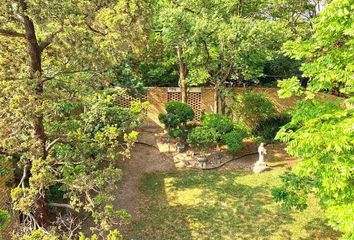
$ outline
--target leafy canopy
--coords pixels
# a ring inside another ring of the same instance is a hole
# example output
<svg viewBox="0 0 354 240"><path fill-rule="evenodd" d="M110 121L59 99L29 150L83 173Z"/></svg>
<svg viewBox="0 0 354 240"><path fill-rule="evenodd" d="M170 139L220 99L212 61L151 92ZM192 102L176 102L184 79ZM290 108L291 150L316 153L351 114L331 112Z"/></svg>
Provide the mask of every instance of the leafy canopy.
<svg viewBox="0 0 354 240"><path fill-rule="evenodd" d="M296 78L285 80L279 83L281 88L279 95L285 97L305 94L307 101L299 103L293 114L291 122L283 127L278 134L277 138L288 143L287 151L290 155L298 157L301 161L292 172L283 177L284 185L274 191L275 198L289 208L293 206L300 208L305 207L307 193L315 193L319 198L331 225L343 233L343 239L352 239L354 231L354 187L353 183L354 155L354 136L353 81L354 51L353 31L354 17L352 13L354 9L353 0L334 0L323 10L316 21L314 36L307 40L297 40L289 42L284 45L284 50L290 57L307 60L301 66L305 76L310 78L309 86L305 89L301 88ZM333 100L325 99L320 102L313 99L316 92L338 90L346 95L340 104L333 103Z"/></svg>
<svg viewBox="0 0 354 240"><path fill-rule="evenodd" d="M78 232L64 227L68 221L75 220L75 225L79 226L84 218L91 217L93 224L92 231L98 235L109 231L117 221L127 219L127 213L113 208L111 204L113 197L112 193L123 172L115 166L117 159L128 158L137 136L134 130L142 121L146 104L139 102L134 103L131 108L121 108L116 105L116 97L124 91L120 86L114 67L121 66L128 55L138 56L145 45L149 12L149 1L139 1L112 0L102 1L73 0L53 1L21 0L3 0L0 7L0 161L11 158L21 173L12 189L11 194L14 210L20 212L23 220L16 230L17 238L34 235L41 239L44 229L52 230L64 238ZM129 76L127 71L117 72L123 83ZM60 208L65 208L71 213L62 217ZM32 229L38 230L31 234ZM49 222L54 219L54 224Z"/></svg>

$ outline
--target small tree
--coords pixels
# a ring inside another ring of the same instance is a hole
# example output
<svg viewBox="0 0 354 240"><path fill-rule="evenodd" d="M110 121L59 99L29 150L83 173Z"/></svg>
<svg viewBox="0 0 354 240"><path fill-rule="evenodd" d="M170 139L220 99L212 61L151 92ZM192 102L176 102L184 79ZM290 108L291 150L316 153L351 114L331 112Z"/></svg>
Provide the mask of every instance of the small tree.
<svg viewBox="0 0 354 240"><path fill-rule="evenodd" d="M187 104L176 101L174 101L166 103L165 108L167 113L165 114L160 114L159 117L160 122L164 124L166 129L170 129L171 131L170 133L172 137L181 137L185 131L185 128L187 124L187 122L193 120L195 114L191 106Z"/></svg>

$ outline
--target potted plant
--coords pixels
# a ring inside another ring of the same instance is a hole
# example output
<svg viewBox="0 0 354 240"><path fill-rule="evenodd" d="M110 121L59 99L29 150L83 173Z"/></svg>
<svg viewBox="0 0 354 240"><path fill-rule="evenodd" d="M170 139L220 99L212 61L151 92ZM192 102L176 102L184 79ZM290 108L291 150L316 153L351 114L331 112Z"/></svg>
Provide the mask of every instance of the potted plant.
<svg viewBox="0 0 354 240"><path fill-rule="evenodd" d="M203 127L197 127L192 130L192 131L188 136L188 142L193 148L198 150L200 153L198 157L197 155L197 161L203 164L207 162L206 155L206 151L211 147L215 145L218 138L218 135L215 129L211 128Z"/></svg>

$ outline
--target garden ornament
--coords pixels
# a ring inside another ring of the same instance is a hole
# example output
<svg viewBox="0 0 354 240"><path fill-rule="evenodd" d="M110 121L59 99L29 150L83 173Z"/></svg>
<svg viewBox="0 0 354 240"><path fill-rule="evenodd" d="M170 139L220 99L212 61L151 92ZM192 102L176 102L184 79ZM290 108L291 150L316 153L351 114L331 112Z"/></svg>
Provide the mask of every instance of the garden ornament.
<svg viewBox="0 0 354 240"><path fill-rule="evenodd" d="M259 147L258 148L259 158L257 162L252 166L252 169L254 173L258 174L264 171L270 170L272 168L268 166L267 166L265 162L265 156L267 153L265 146L264 148L264 143L261 143Z"/></svg>

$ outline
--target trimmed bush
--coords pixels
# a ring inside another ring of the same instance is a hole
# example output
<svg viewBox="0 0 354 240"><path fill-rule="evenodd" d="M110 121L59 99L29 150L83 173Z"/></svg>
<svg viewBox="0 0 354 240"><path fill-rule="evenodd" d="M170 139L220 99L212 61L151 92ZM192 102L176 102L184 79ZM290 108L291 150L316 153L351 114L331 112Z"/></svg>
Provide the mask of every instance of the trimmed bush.
<svg viewBox="0 0 354 240"><path fill-rule="evenodd" d="M243 139L247 136L247 132L244 128L240 127L235 127L232 131L224 135L224 142L225 142L227 146L229 151L233 153L237 152L242 146L243 144Z"/></svg>
<svg viewBox="0 0 354 240"><path fill-rule="evenodd" d="M185 137L184 135L187 123L187 122L193 120L195 114L191 106L187 104L176 101L174 101L166 103L165 107L167 114L160 114L159 117L160 122L164 124L167 130L170 123L170 127L171 131L170 133L172 137L180 137L184 140L186 136Z"/></svg>
<svg viewBox="0 0 354 240"><path fill-rule="evenodd" d="M252 132L254 136L260 137L261 141L269 143L273 142L276 135L280 128L291 121L291 116L284 114L280 115L279 115L271 117L265 120L259 122L254 128Z"/></svg>
<svg viewBox="0 0 354 240"><path fill-rule="evenodd" d="M216 144L216 142L219 136L215 129L202 126L204 127L198 127L194 128L190 134L188 136L188 142L192 147L204 152L210 147L211 147Z"/></svg>
<svg viewBox="0 0 354 240"><path fill-rule="evenodd" d="M273 102L265 96L261 94L249 92L245 92L245 93L237 95L231 107L236 119L241 123L250 128L253 128L258 122L263 121L273 116L276 112Z"/></svg>
<svg viewBox="0 0 354 240"><path fill-rule="evenodd" d="M217 133L221 136L231 131L232 131L234 126L232 117L224 115L218 114L207 114L209 115L204 115L202 118L202 123L204 127L212 128L215 129Z"/></svg>
<svg viewBox="0 0 354 240"><path fill-rule="evenodd" d="M168 127L168 116L170 116L170 127L172 128L176 128L182 125L186 125L187 122L193 120L195 114L191 106L187 104L180 102L177 101L174 101L166 103L165 107L167 114L160 114L159 117L160 122L164 124L167 129Z"/></svg>

